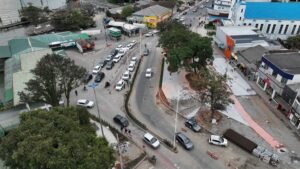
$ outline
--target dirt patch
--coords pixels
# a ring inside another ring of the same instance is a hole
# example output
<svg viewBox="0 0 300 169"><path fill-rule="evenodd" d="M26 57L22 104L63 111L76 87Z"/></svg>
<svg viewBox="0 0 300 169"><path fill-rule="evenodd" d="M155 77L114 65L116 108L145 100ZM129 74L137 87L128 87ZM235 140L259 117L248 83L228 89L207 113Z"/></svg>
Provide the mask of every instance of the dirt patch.
<svg viewBox="0 0 300 169"><path fill-rule="evenodd" d="M203 79L204 81L203 77L202 79L200 74L193 73L189 73L185 75L185 77L187 80L190 88L196 91L200 91L204 89L204 87L200 84L203 84Z"/></svg>
<svg viewBox="0 0 300 169"><path fill-rule="evenodd" d="M200 111L199 109L198 116L196 116L196 120L201 124L201 126L207 129L211 129L212 125L211 120L211 111L209 110L204 110ZM216 119L217 124L222 118L222 114L218 111L217 110L214 114L213 118Z"/></svg>

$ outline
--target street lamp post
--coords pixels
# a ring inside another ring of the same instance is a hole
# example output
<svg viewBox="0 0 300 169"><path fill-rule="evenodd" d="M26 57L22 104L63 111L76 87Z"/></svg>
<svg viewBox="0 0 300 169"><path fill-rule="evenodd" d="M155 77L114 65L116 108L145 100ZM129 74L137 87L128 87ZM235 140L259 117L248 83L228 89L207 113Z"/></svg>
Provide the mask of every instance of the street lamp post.
<svg viewBox="0 0 300 169"><path fill-rule="evenodd" d="M95 102L96 106L99 119L101 121L101 116L99 108L96 94L95 89L97 85L98 84L94 83L93 84L89 86L92 88L93 88L93 90L95 98ZM105 135L104 135L102 123L100 122L100 126L102 135L105 139Z"/></svg>
<svg viewBox="0 0 300 169"><path fill-rule="evenodd" d="M179 100L180 96L179 87L177 90L177 102L176 109L175 118L174 133L173 147L175 148L176 139L177 125L178 116L179 106Z"/></svg>

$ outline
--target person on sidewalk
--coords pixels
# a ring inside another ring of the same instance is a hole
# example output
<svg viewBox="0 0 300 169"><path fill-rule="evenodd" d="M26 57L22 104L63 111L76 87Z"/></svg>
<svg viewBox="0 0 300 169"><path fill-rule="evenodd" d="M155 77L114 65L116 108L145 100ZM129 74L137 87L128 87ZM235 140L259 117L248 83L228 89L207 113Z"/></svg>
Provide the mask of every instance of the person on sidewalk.
<svg viewBox="0 0 300 169"><path fill-rule="evenodd" d="M76 89L75 91L75 95L78 96L78 93Z"/></svg>

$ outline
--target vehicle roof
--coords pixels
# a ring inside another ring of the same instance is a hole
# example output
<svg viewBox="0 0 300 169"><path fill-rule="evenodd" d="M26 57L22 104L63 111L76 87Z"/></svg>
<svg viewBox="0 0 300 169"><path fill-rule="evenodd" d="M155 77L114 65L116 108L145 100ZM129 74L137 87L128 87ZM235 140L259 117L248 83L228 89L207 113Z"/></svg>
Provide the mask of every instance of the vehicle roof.
<svg viewBox="0 0 300 169"><path fill-rule="evenodd" d="M122 84L123 82L122 78L121 80L119 80L117 84Z"/></svg>
<svg viewBox="0 0 300 169"><path fill-rule="evenodd" d="M147 68L146 71L152 71L152 68Z"/></svg>
<svg viewBox="0 0 300 169"><path fill-rule="evenodd" d="M129 74L131 73L127 70L122 74Z"/></svg>
<svg viewBox="0 0 300 169"><path fill-rule="evenodd" d="M97 65L93 68L98 68L102 66L99 65Z"/></svg>
<svg viewBox="0 0 300 169"><path fill-rule="evenodd" d="M211 139L219 140L221 137L222 136L215 135L211 135Z"/></svg>
<svg viewBox="0 0 300 169"><path fill-rule="evenodd" d="M145 135L143 136L149 140L150 140L155 137L149 133L145 133L147 134L143 134Z"/></svg>
<svg viewBox="0 0 300 169"><path fill-rule="evenodd" d="M185 139L188 137L184 135L184 134L180 132L175 134L184 139Z"/></svg>
<svg viewBox="0 0 300 169"><path fill-rule="evenodd" d="M86 99L80 99L76 102L86 102L88 100Z"/></svg>

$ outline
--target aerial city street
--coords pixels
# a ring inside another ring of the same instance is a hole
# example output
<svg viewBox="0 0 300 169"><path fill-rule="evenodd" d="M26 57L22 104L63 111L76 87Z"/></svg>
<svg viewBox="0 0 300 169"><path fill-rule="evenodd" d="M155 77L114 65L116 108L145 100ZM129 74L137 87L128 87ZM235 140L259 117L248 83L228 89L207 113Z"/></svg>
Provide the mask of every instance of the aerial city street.
<svg viewBox="0 0 300 169"><path fill-rule="evenodd" d="M300 51L300 2L289 1L251 0L142 0L136 1L100 0L0 0L0 168L26 168L148 169L293 169L300 169Z"/></svg>

